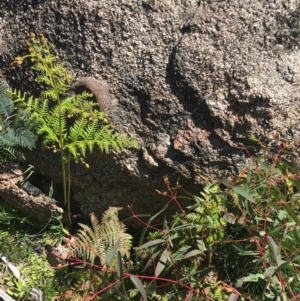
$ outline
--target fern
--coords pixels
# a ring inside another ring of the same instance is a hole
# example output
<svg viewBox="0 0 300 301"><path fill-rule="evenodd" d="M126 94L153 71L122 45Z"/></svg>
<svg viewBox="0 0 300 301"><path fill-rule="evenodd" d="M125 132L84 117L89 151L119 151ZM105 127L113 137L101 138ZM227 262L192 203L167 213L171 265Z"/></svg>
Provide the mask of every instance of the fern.
<svg viewBox="0 0 300 301"><path fill-rule="evenodd" d="M1 162L6 162L7 160L18 159L23 159L22 153L15 148L19 147L19 146L31 149L35 146L35 138L28 121L29 121L28 115L22 110L18 110L17 112L14 112L14 105L11 98L10 94L8 93L9 87L6 82L2 81L0 84L0 115L3 115L0 118L0 158Z"/></svg>
<svg viewBox="0 0 300 301"><path fill-rule="evenodd" d="M118 220L117 212L121 208L111 207L103 213L103 216L101 224L93 214L91 216L91 221L92 227L82 224L78 225L82 228L78 231L75 243L71 246L75 254L82 254L86 261L93 263L98 257L102 266L107 265L108 256L119 239L120 243L118 250L122 257L129 258L129 254L132 244L132 236L126 232L126 228L124 224Z"/></svg>
<svg viewBox="0 0 300 301"><path fill-rule="evenodd" d="M38 38L33 34L31 34L31 41L27 43L29 54L22 57L17 57L11 65L20 65L26 59L30 59L34 64L32 68L37 71L36 81L47 87L37 98L30 97L28 99L18 91L12 91L15 103L27 113L30 114L30 119L33 124L37 126L37 134L42 137L44 145L56 151L60 152L61 158L61 165L64 194L64 204L68 206L69 219L71 224L70 203L70 188L71 184L70 171L70 162L72 159L76 162L81 161L88 167L89 166L85 161L86 151L92 152L95 146L102 152L107 152L111 149L119 151L126 147L136 147L137 145L134 139L116 132L109 124L106 114L100 111L95 103L88 101L91 94L84 92L79 95L68 96L69 85L74 76L67 71L62 64L58 62L57 56L53 52L53 47L42 34Z"/></svg>
<svg viewBox="0 0 300 301"><path fill-rule="evenodd" d="M8 117L11 113L12 114L14 107L10 97L8 93L7 92L8 88L9 88L6 82L0 82L0 114L4 116L4 117Z"/></svg>

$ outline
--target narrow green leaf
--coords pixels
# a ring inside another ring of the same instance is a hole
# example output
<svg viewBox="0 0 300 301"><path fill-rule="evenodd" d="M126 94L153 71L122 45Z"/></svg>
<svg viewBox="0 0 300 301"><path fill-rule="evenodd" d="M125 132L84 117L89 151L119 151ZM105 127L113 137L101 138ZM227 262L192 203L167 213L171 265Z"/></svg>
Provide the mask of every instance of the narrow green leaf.
<svg viewBox="0 0 300 301"><path fill-rule="evenodd" d="M153 240L142 245L138 247L137 248L137 249L141 249L148 248L152 246L165 243L165 240L163 239L157 239Z"/></svg>
<svg viewBox="0 0 300 301"><path fill-rule="evenodd" d="M265 270L264 275L266 277L268 277L273 276L276 269L276 266L272 266L270 267L269 267Z"/></svg>
<svg viewBox="0 0 300 301"><path fill-rule="evenodd" d="M269 172L270 172L270 165L264 162L260 162L259 165L264 171ZM274 158L267 157L264 159L268 160L272 160Z"/></svg>
<svg viewBox="0 0 300 301"><path fill-rule="evenodd" d="M298 167L290 165L290 164L282 160L278 160L280 161L277 161L277 166L281 165L288 169L290 171L294 173L297 173L298 171Z"/></svg>
<svg viewBox="0 0 300 301"><path fill-rule="evenodd" d="M155 218L161 214L167 209L168 205L167 203L161 210L150 218L148 222L148 225L150 225ZM144 240L145 235L147 231L147 227L144 227L144 228L141 234L139 241L139 246L141 246Z"/></svg>
<svg viewBox="0 0 300 301"><path fill-rule="evenodd" d="M282 262L276 269L273 274L273 276L276 275L276 274L284 269L289 267L290 266L290 262L286 261L282 261Z"/></svg>
<svg viewBox="0 0 300 301"><path fill-rule="evenodd" d="M212 227L213 225L214 227L214 222L212 218L208 215L206 215L207 220L208 220Z"/></svg>
<svg viewBox="0 0 300 301"><path fill-rule="evenodd" d="M244 204L245 204L245 205L246 212L250 218L252 218L256 215L255 214L250 202L247 200L246 200Z"/></svg>
<svg viewBox="0 0 300 301"><path fill-rule="evenodd" d="M231 188L231 185L229 181L227 180L229 179L224 178L223 177L222 182L226 187Z"/></svg>
<svg viewBox="0 0 300 301"><path fill-rule="evenodd" d="M166 231L166 233L170 233L169 234L173 232L176 232L180 230L193 228L195 226L192 224L184 224L186 225L181 225L170 229Z"/></svg>
<svg viewBox="0 0 300 301"><path fill-rule="evenodd" d="M160 256L161 250L157 251L156 253L152 254L151 259L150 257L142 271L143 272L151 265L156 257L158 257L159 254Z"/></svg>
<svg viewBox="0 0 300 301"><path fill-rule="evenodd" d="M202 253L207 250L207 249L203 240L198 236L196 236L197 238L197 246Z"/></svg>
<svg viewBox="0 0 300 301"><path fill-rule="evenodd" d="M272 237L268 235L266 237L269 247L270 251L270 254L272 258L276 263L278 265L282 264L281 263L281 256L280 249L276 244Z"/></svg>
<svg viewBox="0 0 300 301"><path fill-rule="evenodd" d="M272 184L271 191L270 189L271 193L272 197L273 195L274 200L278 201L280 200L284 200L285 198L285 196L280 190L277 186L273 185Z"/></svg>
<svg viewBox="0 0 300 301"><path fill-rule="evenodd" d="M117 283L113 286L111 288L115 294L119 295L123 301L129 301L129 299L123 294L119 291L118 287L120 286L120 282L115 282ZM94 272L102 281L106 286L106 287L110 287L110 285L111 283L100 273L96 270ZM110 295L108 290L104 293L104 295L107 291L108 295Z"/></svg>
<svg viewBox="0 0 300 301"><path fill-rule="evenodd" d="M166 264L169 259L169 252L168 250L164 250L156 266L155 272L155 276L158 277L165 268L166 266Z"/></svg>
<svg viewBox="0 0 300 301"><path fill-rule="evenodd" d="M243 278L243 282L259 282L257 281L261 278L263 279L266 277L262 274L251 274Z"/></svg>
<svg viewBox="0 0 300 301"><path fill-rule="evenodd" d="M185 259L196 256L204 253L199 250L193 250L185 254L184 259Z"/></svg>
<svg viewBox="0 0 300 301"><path fill-rule="evenodd" d="M112 249L111 250L108 255L106 259L107 266L109 267L112 263L116 255L120 245L120 238L119 238Z"/></svg>
<svg viewBox="0 0 300 301"><path fill-rule="evenodd" d="M296 224L299 224L299 220L297 216L293 210L292 210L288 204L282 204L282 206L290 216Z"/></svg>
<svg viewBox="0 0 300 301"><path fill-rule="evenodd" d="M281 246L284 250L289 252L293 252L293 247L288 240L287 242L283 241L282 243L281 241Z"/></svg>
<svg viewBox="0 0 300 301"><path fill-rule="evenodd" d="M259 142L259 139L254 136L255 135L250 135L249 139L255 142ZM247 146L247 149L254 149L254 146Z"/></svg>
<svg viewBox="0 0 300 301"><path fill-rule="evenodd" d="M298 232L299 230L300 229L294 228L293 232L294 236L296 239L299 244L300 242L300 237Z"/></svg>
<svg viewBox="0 0 300 301"><path fill-rule="evenodd" d="M239 194L249 201L253 203L255 202L255 200L252 196L251 197L249 193L240 186L233 186L232 188L235 192Z"/></svg>
<svg viewBox="0 0 300 301"><path fill-rule="evenodd" d="M239 255L248 256L259 256L260 254L260 252L250 251L245 251L241 254Z"/></svg>
<svg viewBox="0 0 300 301"><path fill-rule="evenodd" d="M295 256L292 260L293 262L297 261L298 263L300 260L300 255Z"/></svg>
<svg viewBox="0 0 300 301"><path fill-rule="evenodd" d="M190 245L184 245L175 252L172 255L173 260L181 260L185 257L184 256L191 247Z"/></svg>
<svg viewBox="0 0 300 301"><path fill-rule="evenodd" d="M234 248L238 251L240 255L244 254L244 251L240 244L234 241L231 242L231 243Z"/></svg>
<svg viewBox="0 0 300 301"><path fill-rule="evenodd" d="M297 192L295 193L289 194L289 198L294 201L298 201L300 198L300 194L299 190L300 190L297 186Z"/></svg>
<svg viewBox="0 0 300 301"><path fill-rule="evenodd" d="M245 277L241 277L243 278L238 279L236 283L235 284L236 289L237 288L241 288L243 286L244 280Z"/></svg>
<svg viewBox="0 0 300 301"><path fill-rule="evenodd" d="M234 225L235 224L236 224L239 218L235 216L232 214L225 212L222 217L223 217L223 219L229 223Z"/></svg>
<svg viewBox="0 0 300 301"><path fill-rule="evenodd" d="M130 278L131 280L136 287L138 289L142 296L144 300L145 301L147 301L147 295L145 290L140 279L134 275L132 274L131 273Z"/></svg>

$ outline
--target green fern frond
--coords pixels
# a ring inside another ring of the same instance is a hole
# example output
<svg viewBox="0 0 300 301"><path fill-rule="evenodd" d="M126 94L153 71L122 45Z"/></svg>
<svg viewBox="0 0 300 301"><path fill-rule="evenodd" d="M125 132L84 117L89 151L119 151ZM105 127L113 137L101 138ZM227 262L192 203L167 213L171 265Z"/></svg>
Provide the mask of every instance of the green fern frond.
<svg viewBox="0 0 300 301"><path fill-rule="evenodd" d="M4 145L11 146L19 146L17 145L31 149L34 147L35 143L35 138L33 134L30 130L25 129L22 127L17 128L7 127L5 130L0 132L0 140Z"/></svg>
<svg viewBox="0 0 300 301"><path fill-rule="evenodd" d="M93 120L88 123L88 122L85 118L81 118L74 123L72 127L70 127L69 138L70 142L65 145L66 149L73 155L77 153L81 153L85 157L87 147L91 153L95 145L98 146L101 152L109 152L110 148L117 150L117 151L122 149L125 147L136 146L136 142L124 135L117 133L107 125L99 128L99 124L98 120Z"/></svg>
<svg viewBox="0 0 300 301"><path fill-rule="evenodd" d="M32 33L29 44L27 42L29 54L16 58L12 65L20 65L26 59L30 59L33 63L32 69L36 70L38 74L36 81L41 83L46 87L36 100L34 97L27 98L18 91L11 91L16 104L26 112L30 114L30 120L34 123L37 128L37 134L41 135L44 141L44 144L49 145L60 152L62 166L64 198L64 202L68 207L69 220L71 224L70 203L70 188L71 184L70 169L70 160L74 159L78 162L78 156L83 156L79 160L83 162L87 149L91 152L96 145L103 152L108 152L111 148L118 151L126 147L134 147L137 145L135 141L125 135L118 134L107 125L108 121L107 116L104 112L100 112L97 104L90 101L91 94L84 92L79 95L70 95L69 91L71 82L74 78L59 61L53 50L53 47L43 35L36 36Z"/></svg>
<svg viewBox="0 0 300 301"><path fill-rule="evenodd" d="M37 132L38 134L43 136L44 141L44 145L54 145L54 143L58 143L57 144L60 142L55 132L54 132L52 127L44 123L38 130Z"/></svg>
<svg viewBox="0 0 300 301"><path fill-rule="evenodd" d="M63 135L67 133L67 116L66 111L61 111L59 107L60 106L56 106L49 110L48 115L45 116L45 123L46 121L49 125L49 126L53 127L53 132L55 132L58 137L61 133Z"/></svg>
<svg viewBox="0 0 300 301"><path fill-rule="evenodd" d="M74 122L73 127L72 125L69 129L69 137L70 141L76 141L83 138L81 137L84 137L85 129L85 125L86 127L87 122L85 118L82 117L80 118Z"/></svg>
<svg viewBox="0 0 300 301"><path fill-rule="evenodd" d="M9 86L8 85L6 82L0 82L0 114L4 116L4 117L8 117L11 113L12 114L14 107L9 94L8 93Z"/></svg>
<svg viewBox="0 0 300 301"><path fill-rule="evenodd" d="M33 132L29 129L31 129L31 125L29 125L29 121L30 117L26 112L20 109L14 112L14 106L12 100L12 95L8 85L6 82L0 82L0 115L4 115L5 119L0 117L0 158L1 162L5 162L9 160L18 158L22 160L24 156L18 151L15 148L19 146L26 147L30 149L34 147L35 143L35 138ZM18 97L22 97L20 93Z"/></svg>
<svg viewBox="0 0 300 301"><path fill-rule="evenodd" d="M46 75L42 76L40 76L36 78L36 82L39 82L50 86L52 84L51 79L52 78L50 78Z"/></svg>
<svg viewBox="0 0 300 301"><path fill-rule="evenodd" d="M44 117L49 115L49 103L48 99L45 99L43 102L39 101L41 102L35 101L34 104L34 112L36 112L37 117L40 116Z"/></svg>
<svg viewBox="0 0 300 301"><path fill-rule="evenodd" d="M17 150L13 147L7 146L5 146L0 143L0 163L2 164L12 160L21 160L21 161L25 160L24 156L21 152Z"/></svg>

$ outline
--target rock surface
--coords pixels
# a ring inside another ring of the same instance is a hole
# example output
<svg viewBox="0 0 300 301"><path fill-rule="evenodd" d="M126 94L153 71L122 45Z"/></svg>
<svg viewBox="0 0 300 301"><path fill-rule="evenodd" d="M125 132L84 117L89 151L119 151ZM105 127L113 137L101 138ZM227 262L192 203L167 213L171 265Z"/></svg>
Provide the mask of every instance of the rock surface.
<svg viewBox="0 0 300 301"><path fill-rule="evenodd" d="M20 1L2 0L0 6L0 69L3 77L13 86L30 93L38 91L27 65L17 69L10 68L9 64L16 55L24 54L26 50L24 44L30 32L43 33L56 47L62 61L79 76L88 76L107 82L114 105L109 115L116 129L126 132L138 139L140 150L105 156L96 153L91 156L90 170L74 166L73 188L74 196L85 213L101 212L109 206L133 204L138 212L154 213L165 201L155 196L154 189L162 186L162 178L168 174L186 185L201 182L201 175L211 176L234 172L241 168L246 160L240 148L249 144L249 135L260 137L268 142L273 141L280 135L299 144L300 76L299 44L300 40L299 3L295 0L233 0L229 1L167 0L24 0ZM30 161L59 182L58 159L43 152L37 151L27 156Z"/></svg>

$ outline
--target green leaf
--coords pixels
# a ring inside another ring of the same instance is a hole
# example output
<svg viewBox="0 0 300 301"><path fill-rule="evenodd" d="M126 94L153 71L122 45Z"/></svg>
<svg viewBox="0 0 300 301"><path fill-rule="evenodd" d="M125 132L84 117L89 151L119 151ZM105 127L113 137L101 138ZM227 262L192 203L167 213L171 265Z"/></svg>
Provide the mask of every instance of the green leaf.
<svg viewBox="0 0 300 301"><path fill-rule="evenodd" d="M170 260L169 256L169 252L168 250L164 250L156 266L155 272L155 276L158 277L165 268L166 266L167 261Z"/></svg>
<svg viewBox="0 0 300 301"><path fill-rule="evenodd" d="M280 165L284 166L287 170L292 172L293 173L298 173L298 167L290 164L282 160L278 160L280 161L277 161L277 166L281 166Z"/></svg>
<svg viewBox="0 0 300 301"><path fill-rule="evenodd" d="M274 275L275 275L279 272L286 268L287 268L291 265L290 262L286 261L282 261L282 262L276 269L273 274Z"/></svg>
<svg viewBox="0 0 300 301"><path fill-rule="evenodd" d="M231 224L235 225L239 219L239 218L230 213L225 212L222 217L224 220Z"/></svg>
<svg viewBox="0 0 300 301"><path fill-rule="evenodd" d="M154 259L161 253L161 250L157 251L156 253L152 254L151 259L150 257L146 264L142 271L143 272L152 264Z"/></svg>
<svg viewBox="0 0 300 301"><path fill-rule="evenodd" d="M147 295L145 290L140 279L134 275L132 274L130 274L130 278L133 283L138 290L141 294L144 300L145 301L147 301Z"/></svg>
<svg viewBox="0 0 300 301"><path fill-rule="evenodd" d="M248 256L257 256L261 255L261 253L257 251L258 252L252 251L245 251L241 254L239 255Z"/></svg>
<svg viewBox="0 0 300 301"><path fill-rule="evenodd" d="M255 202L255 200L252 196L251 197L249 193L240 186L233 186L232 188L235 192L239 194L249 201L253 203Z"/></svg>
<svg viewBox="0 0 300 301"><path fill-rule="evenodd" d="M106 259L106 262L107 266L110 266L112 263L118 251L120 245L121 239L119 238L112 249L110 251Z"/></svg>
<svg viewBox="0 0 300 301"><path fill-rule="evenodd" d="M224 178L223 177L222 182L226 187L231 188L231 183L227 180L229 179Z"/></svg>
<svg viewBox="0 0 300 301"><path fill-rule="evenodd" d="M269 267L265 270L264 275L265 277L269 277L274 275L276 268L276 266L272 266L270 267Z"/></svg>
<svg viewBox="0 0 300 301"><path fill-rule="evenodd" d="M282 204L282 206L293 220L296 224L299 224L299 220L297 216L293 210L291 209L289 205L285 203L286 204Z"/></svg>
<svg viewBox="0 0 300 301"><path fill-rule="evenodd" d="M238 251L240 255L244 254L244 251L240 244L235 241L232 241L231 243L234 248Z"/></svg>
<svg viewBox="0 0 300 301"><path fill-rule="evenodd" d="M155 218L161 214L167 209L168 205L168 202L161 210L149 219L148 224L149 226ZM144 238L148 228L146 227L145 227L142 232L139 240L139 246L141 246L141 245L144 240Z"/></svg>
<svg viewBox="0 0 300 301"><path fill-rule="evenodd" d="M300 231L296 228L294 228L293 233L295 238L298 243L300 243L300 237L298 231Z"/></svg>
<svg viewBox="0 0 300 301"><path fill-rule="evenodd" d="M194 228L194 225L192 224L187 224L178 226L175 227L165 231L166 233L171 234L173 232L177 232L184 229L189 229Z"/></svg>
<svg viewBox="0 0 300 301"><path fill-rule="evenodd" d="M203 254L203 252L199 250L193 250L185 254L185 256L183 258L185 259L196 256L202 254Z"/></svg>
<svg viewBox="0 0 300 301"><path fill-rule="evenodd" d="M208 215L206 215L207 220L208 220L212 227L213 225L214 227L214 222L212 218Z"/></svg>
<svg viewBox="0 0 300 301"><path fill-rule="evenodd" d="M137 248L137 249L141 249L148 248L152 246L165 243L165 240L163 239L157 239L153 240L142 245L138 247Z"/></svg>
<svg viewBox="0 0 300 301"><path fill-rule="evenodd" d="M250 218L253 218L255 215L255 213L252 207L250 202L247 200L244 202L245 206L246 212Z"/></svg>
<svg viewBox="0 0 300 301"><path fill-rule="evenodd" d="M286 199L285 198L285 196L277 186L272 185L270 190L272 197L277 201Z"/></svg>
<svg viewBox="0 0 300 301"><path fill-rule="evenodd" d="M198 236L196 236L197 238L197 246L202 253L207 250L207 249L203 240Z"/></svg>
<svg viewBox="0 0 300 301"><path fill-rule="evenodd" d="M118 251L117 256L117 271L119 278L120 276L120 281L124 280L123 279L123 268L122 259L120 251Z"/></svg>
<svg viewBox="0 0 300 301"><path fill-rule="evenodd" d="M272 258L276 263L278 265L282 264L281 263L281 256L280 249L276 244L272 237L268 235L266 237L269 247L270 251L270 254Z"/></svg>
<svg viewBox="0 0 300 301"><path fill-rule="evenodd" d="M173 260L181 260L185 257L184 256L191 247L190 245L184 245L175 252L172 255Z"/></svg>
<svg viewBox="0 0 300 301"><path fill-rule="evenodd" d="M298 263L300 260L300 255L295 256L292 260L293 262L297 261Z"/></svg>
<svg viewBox="0 0 300 301"><path fill-rule="evenodd" d="M258 281L260 278L263 279L266 277L262 274L251 274L243 278L243 282L258 282Z"/></svg>

